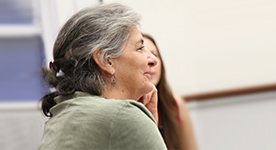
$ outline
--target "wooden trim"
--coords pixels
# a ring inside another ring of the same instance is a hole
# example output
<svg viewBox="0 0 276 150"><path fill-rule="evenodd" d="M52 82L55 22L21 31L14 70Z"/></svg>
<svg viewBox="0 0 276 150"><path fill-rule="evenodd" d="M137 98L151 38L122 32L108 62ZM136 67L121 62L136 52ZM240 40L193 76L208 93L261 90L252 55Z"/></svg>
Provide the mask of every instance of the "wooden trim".
<svg viewBox="0 0 276 150"><path fill-rule="evenodd" d="M200 101L210 99L226 97L233 96L243 95L247 94L251 94L263 92L276 91L276 84L268 84L270 85L265 85L252 87L242 88L230 90L220 91L216 92L204 93L191 95L183 96L183 97L187 102L194 101Z"/></svg>

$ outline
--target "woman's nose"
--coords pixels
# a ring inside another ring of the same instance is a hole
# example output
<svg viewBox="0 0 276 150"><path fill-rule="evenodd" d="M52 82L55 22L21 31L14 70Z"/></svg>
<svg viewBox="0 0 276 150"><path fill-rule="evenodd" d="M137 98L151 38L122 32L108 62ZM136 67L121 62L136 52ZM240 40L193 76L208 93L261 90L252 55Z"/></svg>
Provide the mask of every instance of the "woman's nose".
<svg viewBox="0 0 276 150"><path fill-rule="evenodd" d="M151 53L152 52L147 49L148 53L148 65L151 67L155 66L157 63L157 59L155 55Z"/></svg>

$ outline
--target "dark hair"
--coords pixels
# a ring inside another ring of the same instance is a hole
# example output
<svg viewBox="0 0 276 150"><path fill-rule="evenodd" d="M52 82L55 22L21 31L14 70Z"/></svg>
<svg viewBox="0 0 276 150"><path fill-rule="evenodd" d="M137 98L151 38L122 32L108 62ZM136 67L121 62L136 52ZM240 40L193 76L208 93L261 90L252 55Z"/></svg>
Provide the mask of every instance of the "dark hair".
<svg viewBox="0 0 276 150"><path fill-rule="evenodd" d="M181 143L180 145L181 140L179 132L180 127L177 118L178 114L176 100L175 100L170 88L166 79L166 75L164 66L162 58L158 47L153 37L147 34L142 34L144 38L148 38L156 47L159 54L159 56L161 63L161 75L160 80L156 86L156 87L158 91L158 109L160 113L161 114L159 114L161 118L164 131L164 139L166 144L169 149L180 149L181 147Z"/></svg>
<svg viewBox="0 0 276 150"><path fill-rule="evenodd" d="M99 68L93 58L93 53L98 49L104 62L107 62L109 58L115 58L121 55L123 49L126 42L130 35L130 29L139 25L140 15L132 10L132 9L124 5L116 3L111 3L109 4L101 4L93 7L89 7L78 12L67 21L60 31L56 39L53 50L54 62L50 63L50 69L43 67L44 78L46 82L54 91L42 97L42 107L43 113L47 116L51 116L50 109L52 107L57 103L53 99L59 95L63 95L63 96L72 94L76 91L80 91L95 95L101 95L102 90L110 81L103 76Z"/></svg>

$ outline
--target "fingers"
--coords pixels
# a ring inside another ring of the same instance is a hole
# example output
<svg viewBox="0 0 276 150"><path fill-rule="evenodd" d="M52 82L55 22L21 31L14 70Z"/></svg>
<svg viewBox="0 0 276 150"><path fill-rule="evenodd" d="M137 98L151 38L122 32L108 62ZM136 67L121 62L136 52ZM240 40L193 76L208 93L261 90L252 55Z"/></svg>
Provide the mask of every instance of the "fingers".
<svg viewBox="0 0 276 150"><path fill-rule="evenodd" d="M148 110L150 111L154 118L157 123L158 121L158 110L157 106L158 100L158 95L157 90L154 84L152 84L153 88L152 91L142 96L138 101L139 102L143 103Z"/></svg>
<svg viewBox="0 0 276 150"><path fill-rule="evenodd" d="M158 122L158 111L157 107L158 99L157 91L156 87L152 84L153 86L153 90L149 93L143 96L141 100L141 101L145 106L152 114L156 122Z"/></svg>
<svg viewBox="0 0 276 150"><path fill-rule="evenodd" d="M156 100L157 102L157 97L155 96L158 96L153 94L157 93L157 91L156 87L152 84L153 88L151 92L150 90L150 92L146 94L141 97L139 97L141 98L137 101L143 103L145 105L149 103L149 102L153 100L154 102ZM156 99L153 99L154 98Z"/></svg>
<svg viewBox="0 0 276 150"><path fill-rule="evenodd" d="M149 98L149 102L152 102L156 104L157 107L158 97L157 92L158 92L155 86L153 84L153 89L151 94Z"/></svg>
<svg viewBox="0 0 276 150"><path fill-rule="evenodd" d="M149 103L155 102L154 103L156 102L157 104L157 90L155 86L153 84L153 88L151 92L147 93L147 94L142 96L138 101L144 104L145 105L147 105Z"/></svg>
<svg viewBox="0 0 276 150"><path fill-rule="evenodd" d="M146 105L151 101L152 93L151 92L143 96L142 102L145 106Z"/></svg>

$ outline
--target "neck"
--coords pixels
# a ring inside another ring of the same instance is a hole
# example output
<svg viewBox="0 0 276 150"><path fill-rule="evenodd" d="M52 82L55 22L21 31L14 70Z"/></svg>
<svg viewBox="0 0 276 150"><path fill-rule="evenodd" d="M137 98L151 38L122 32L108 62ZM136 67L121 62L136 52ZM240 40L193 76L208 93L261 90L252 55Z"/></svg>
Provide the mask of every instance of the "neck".
<svg viewBox="0 0 276 150"><path fill-rule="evenodd" d="M115 86L111 86L107 88L103 89L102 94L102 96L108 99L126 100L129 99L136 100L140 99L133 96L133 94L129 93L128 94L128 90L120 89L116 84Z"/></svg>

